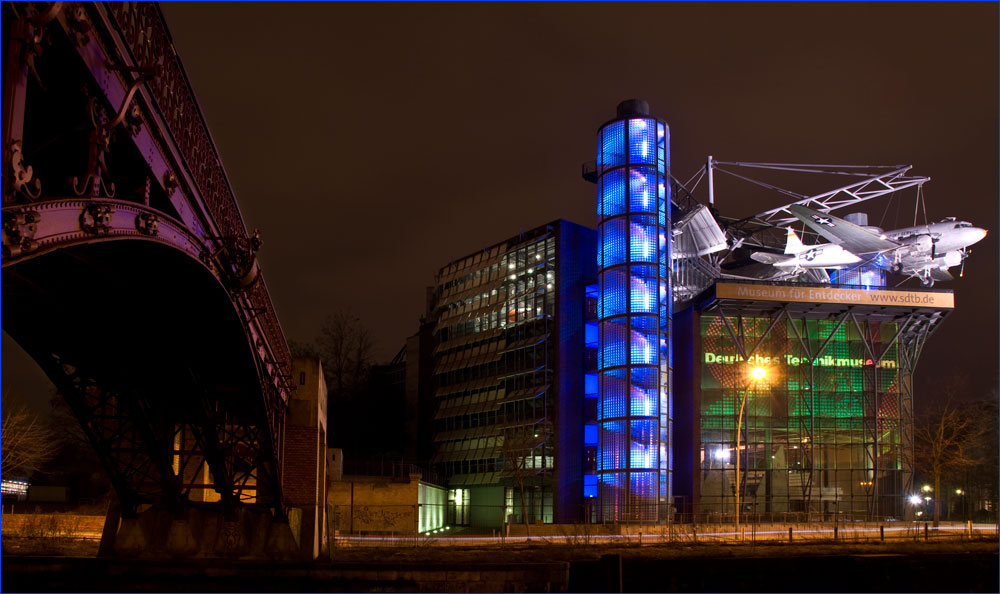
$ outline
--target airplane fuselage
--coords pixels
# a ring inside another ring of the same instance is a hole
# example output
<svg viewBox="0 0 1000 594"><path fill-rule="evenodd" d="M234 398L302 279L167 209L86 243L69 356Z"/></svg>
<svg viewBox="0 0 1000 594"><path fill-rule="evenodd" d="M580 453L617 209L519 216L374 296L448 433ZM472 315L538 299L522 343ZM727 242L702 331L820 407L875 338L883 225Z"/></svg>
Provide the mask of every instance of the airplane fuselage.
<svg viewBox="0 0 1000 594"><path fill-rule="evenodd" d="M921 242L921 238L929 238L934 247L934 252L941 255L951 251L960 250L976 243L986 236L986 230L974 226L970 223L961 221L947 221L921 226L910 227L886 232L885 236L889 239L905 245Z"/></svg>
<svg viewBox="0 0 1000 594"><path fill-rule="evenodd" d="M861 262L861 258L844 249L838 245L829 243L814 246L790 256L788 260L777 262L773 265L784 268L793 268L808 269L813 268L838 269Z"/></svg>

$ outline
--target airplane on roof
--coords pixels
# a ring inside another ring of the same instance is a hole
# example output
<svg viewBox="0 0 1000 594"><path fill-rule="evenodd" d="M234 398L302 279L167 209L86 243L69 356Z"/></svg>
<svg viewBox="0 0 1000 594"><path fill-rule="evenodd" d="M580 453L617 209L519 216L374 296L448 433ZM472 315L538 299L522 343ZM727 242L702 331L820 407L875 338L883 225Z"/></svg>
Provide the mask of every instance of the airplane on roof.
<svg viewBox="0 0 1000 594"><path fill-rule="evenodd" d="M787 237L784 254L779 254L767 252L755 252L749 256L755 261L772 265L787 273L794 273L802 270L813 269L838 269L851 266L863 262L862 258L834 243L830 243L815 245L804 245L790 226L787 230Z"/></svg>
<svg viewBox="0 0 1000 594"><path fill-rule="evenodd" d="M888 231L872 226L860 226L830 214L811 209L794 203L788 207L790 212L813 230L833 244L863 259L873 259L879 254L884 254L890 271L919 278L922 286L928 287L941 280L954 280L947 268L962 265L969 254L969 247L987 236L987 230L964 221L958 221L952 216L940 222Z"/></svg>

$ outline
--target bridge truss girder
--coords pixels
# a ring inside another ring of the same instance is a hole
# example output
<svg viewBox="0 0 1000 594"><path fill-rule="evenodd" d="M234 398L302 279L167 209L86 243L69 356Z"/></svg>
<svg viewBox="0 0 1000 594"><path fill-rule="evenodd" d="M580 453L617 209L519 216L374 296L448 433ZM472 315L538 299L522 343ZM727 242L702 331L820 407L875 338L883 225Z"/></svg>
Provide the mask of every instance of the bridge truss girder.
<svg viewBox="0 0 1000 594"><path fill-rule="evenodd" d="M281 492L282 428L290 382L290 354L255 257L260 236L247 233L229 181L156 3L13 2L3 6L11 34L4 49L3 132L3 184L3 265L6 278L8 267L79 245L124 240L166 244L197 259L226 288L252 354L259 402L253 403L209 391L189 399L189 413L174 419L141 389L102 376L79 361L47 362L53 353L45 348L28 349L62 391L103 462L124 505L184 503L198 490L183 480L185 473L200 477L198 486L217 492L223 506L249 500L273 506L277 515L284 516ZM78 170L67 171L67 163L87 163ZM82 139L64 131L85 129ZM238 414L224 406L253 411ZM127 444L141 444L144 454Z"/></svg>
<svg viewBox="0 0 1000 594"><path fill-rule="evenodd" d="M914 187L921 187L930 177L906 175L913 166L900 165L883 172L867 175L851 172L852 175L864 176L860 180L813 196L802 197L798 200L743 219L730 222L726 225L726 231L734 241L746 246L780 247L784 245L785 234L782 228L802 222L788 210L791 205L801 205L823 212L830 212ZM850 169L852 166L732 162L712 160L712 168L723 165L813 173L840 173L836 169ZM717 170L745 179L750 179L722 169ZM860 171L868 167L855 167ZM807 234L814 235L811 231L803 231Z"/></svg>

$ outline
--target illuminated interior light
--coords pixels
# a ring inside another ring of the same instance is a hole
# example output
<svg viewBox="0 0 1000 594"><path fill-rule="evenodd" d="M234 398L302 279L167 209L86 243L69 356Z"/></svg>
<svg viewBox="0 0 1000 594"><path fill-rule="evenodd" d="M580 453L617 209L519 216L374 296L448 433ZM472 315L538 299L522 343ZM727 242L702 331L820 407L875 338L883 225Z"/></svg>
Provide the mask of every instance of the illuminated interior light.
<svg viewBox="0 0 1000 594"><path fill-rule="evenodd" d="M11 495L26 495L30 484L26 481L16 479L10 480L3 479L5 480L0 481L0 493Z"/></svg>

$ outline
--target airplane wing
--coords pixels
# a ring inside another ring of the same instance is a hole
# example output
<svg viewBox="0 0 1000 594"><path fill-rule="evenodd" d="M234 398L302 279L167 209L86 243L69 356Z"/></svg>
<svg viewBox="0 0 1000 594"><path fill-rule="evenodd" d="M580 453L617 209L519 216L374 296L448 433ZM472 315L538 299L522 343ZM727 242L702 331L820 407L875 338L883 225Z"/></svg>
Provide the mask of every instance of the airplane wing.
<svg viewBox="0 0 1000 594"><path fill-rule="evenodd" d="M755 252L749 255L751 259L757 262L774 265L783 262L794 259L794 256L792 256L781 254L776 254L768 252Z"/></svg>
<svg viewBox="0 0 1000 594"><path fill-rule="evenodd" d="M930 277L935 281L950 281L955 279L947 270L940 268L932 268L930 271Z"/></svg>
<svg viewBox="0 0 1000 594"><path fill-rule="evenodd" d="M883 238L861 227L828 213L824 213L796 204L791 204L788 208L794 215L812 229L829 241L839 245L846 250L858 255L882 252L899 248L900 244Z"/></svg>

